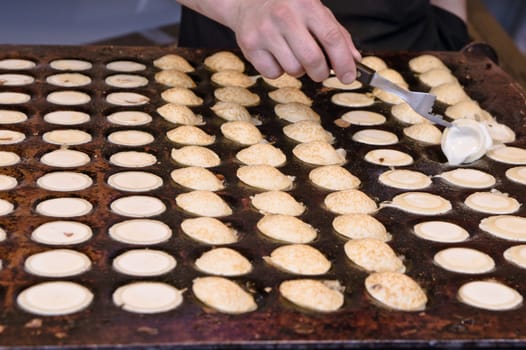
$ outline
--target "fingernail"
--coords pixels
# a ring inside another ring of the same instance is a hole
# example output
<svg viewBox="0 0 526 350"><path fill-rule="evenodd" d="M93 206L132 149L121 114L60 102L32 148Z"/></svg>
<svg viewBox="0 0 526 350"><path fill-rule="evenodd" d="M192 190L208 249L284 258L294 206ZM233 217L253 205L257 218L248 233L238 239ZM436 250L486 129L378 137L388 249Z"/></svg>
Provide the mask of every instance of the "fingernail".
<svg viewBox="0 0 526 350"><path fill-rule="evenodd" d="M345 84L349 84L352 83L355 79L356 78L354 73L350 72L344 74L341 81Z"/></svg>

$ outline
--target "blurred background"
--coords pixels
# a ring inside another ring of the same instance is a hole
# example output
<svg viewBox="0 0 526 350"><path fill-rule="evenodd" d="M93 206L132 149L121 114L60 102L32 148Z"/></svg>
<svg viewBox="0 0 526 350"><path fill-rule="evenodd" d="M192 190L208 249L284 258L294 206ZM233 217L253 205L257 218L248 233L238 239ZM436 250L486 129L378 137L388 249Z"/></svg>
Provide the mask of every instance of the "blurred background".
<svg viewBox="0 0 526 350"><path fill-rule="evenodd" d="M171 44L176 42L180 7L174 0L21 0L3 2L0 17L0 43L29 44L75 44L104 43L108 42L134 45L157 44ZM482 2L488 10L496 19L522 52L526 54L526 0L468 0L469 3Z"/></svg>

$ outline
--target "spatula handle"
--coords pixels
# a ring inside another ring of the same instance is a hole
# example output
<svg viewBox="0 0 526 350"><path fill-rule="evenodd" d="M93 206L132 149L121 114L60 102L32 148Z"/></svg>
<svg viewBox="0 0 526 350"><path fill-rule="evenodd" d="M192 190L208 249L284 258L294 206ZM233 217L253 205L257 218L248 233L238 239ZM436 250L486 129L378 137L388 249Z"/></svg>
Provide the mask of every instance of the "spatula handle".
<svg viewBox="0 0 526 350"><path fill-rule="evenodd" d="M357 77L356 79L365 85L370 85L370 83L375 73L375 71L363 64L359 62L355 62L357 70Z"/></svg>

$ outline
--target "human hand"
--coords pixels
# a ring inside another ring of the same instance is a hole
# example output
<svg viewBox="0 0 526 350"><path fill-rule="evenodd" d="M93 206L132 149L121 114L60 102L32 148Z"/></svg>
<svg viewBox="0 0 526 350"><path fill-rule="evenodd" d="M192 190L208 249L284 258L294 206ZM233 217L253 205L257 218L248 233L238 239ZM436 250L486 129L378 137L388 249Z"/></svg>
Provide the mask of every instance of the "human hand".
<svg viewBox="0 0 526 350"><path fill-rule="evenodd" d="M276 78L285 72L295 76L300 76L305 73L315 81L321 81L327 77L331 66L342 83L351 83L356 78L356 70L354 60L360 60L360 55L352 41L351 36L344 27L340 25L330 10L318 0L231 0L231 10L225 17L225 24L235 32L237 41L244 55L260 73L269 78Z"/></svg>

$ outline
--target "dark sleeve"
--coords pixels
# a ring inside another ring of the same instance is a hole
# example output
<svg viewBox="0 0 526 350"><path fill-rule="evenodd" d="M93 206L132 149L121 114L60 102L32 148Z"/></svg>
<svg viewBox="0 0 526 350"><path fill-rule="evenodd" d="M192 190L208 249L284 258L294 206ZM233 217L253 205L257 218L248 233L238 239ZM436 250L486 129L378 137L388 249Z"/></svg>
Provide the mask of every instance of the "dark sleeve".
<svg viewBox="0 0 526 350"><path fill-rule="evenodd" d="M178 45L182 47L197 48L223 48L227 49L232 48L238 48L235 39L235 35L232 30L186 7L183 7L180 28Z"/></svg>

